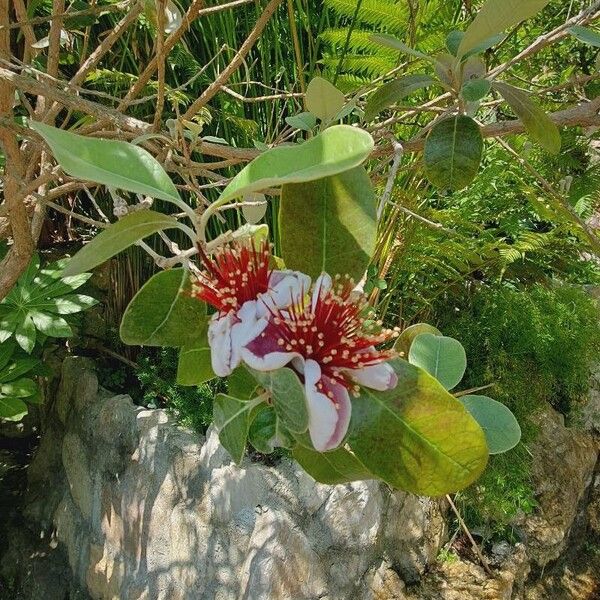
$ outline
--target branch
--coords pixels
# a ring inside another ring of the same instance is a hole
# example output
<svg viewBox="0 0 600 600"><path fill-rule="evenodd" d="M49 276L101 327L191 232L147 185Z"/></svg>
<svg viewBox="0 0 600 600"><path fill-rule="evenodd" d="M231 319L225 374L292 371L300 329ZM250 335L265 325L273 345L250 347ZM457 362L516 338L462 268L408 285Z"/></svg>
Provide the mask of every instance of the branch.
<svg viewBox="0 0 600 600"><path fill-rule="evenodd" d="M188 109L185 113L182 118L189 120L219 92L222 87L243 62L247 54L257 41L273 14L283 0L271 0L263 11L249 35L240 48L230 63Z"/></svg>
<svg viewBox="0 0 600 600"><path fill-rule="evenodd" d="M5 297L27 267L33 253L34 249L27 213L19 188L20 182L24 174L24 168L16 135L6 127L0 125L0 141L5 155L4 178L4 202L13 239L13 243L4 259L0 263L0 300ZM0 58L10 59L10 33L7 27L9 20L9 0L0 0L0 24L3 28L0 32ZM13 120L12 106L15 88L11 85L2 85L0 89L0 116Z"/></svg>
<svg viewBox="0 0 600 600"><path fill-rule="evenodd" d="M600 117L598 113L600 110L600 97L589 102L577 105L568 109L548 114L549 118L558 126L595 126L600 125ZM508 120L487 125L481 128L481 132L484 138L496 138L514 134L522 133L526 131L525 127L521 120ZM405 152L411 152L415 153L423 150L425 143L425 139L419 138L414 138L403 144ZM388 145L384 151L377 150L375 154L389 154L391 149Z"/></svg>

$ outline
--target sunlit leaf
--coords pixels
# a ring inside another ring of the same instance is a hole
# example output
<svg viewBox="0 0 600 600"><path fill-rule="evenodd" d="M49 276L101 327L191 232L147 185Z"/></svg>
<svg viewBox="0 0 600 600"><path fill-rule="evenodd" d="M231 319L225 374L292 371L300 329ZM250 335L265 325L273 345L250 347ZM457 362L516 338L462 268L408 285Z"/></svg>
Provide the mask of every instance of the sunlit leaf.
<svg viewBox="0 0 600 600"><path fill-rule="evenodd" d="M306 90L306 107L308 111L326 123L335 118L345 105L345 98L342 92L338 90L335 86L328 81L320 77L314 77L310 82Z"/></svg>
<svg viewBox="0 0 600 600"><path fill-rule="evenodd" d="M332 274L347 274L359 281L365 271L374 249L376 230L375 197L370 180L364 168L360 167L335 176L308 183L285 185L282 190L279 215L282 255L288 268L299 270L315 277L325 271Z"/></svg>
<svg viewBox="0 0 600 600"><path fill-rule="evenodd" d="M79 274L94 268L133 244L139 240L149 236L158 231L180 227L178 221L171 216L148 210L140 210L128 214L101 232L95 237L76 254L69 261L63 272L63 276L66 277Z"/></svg>
<svg viewBox="0 0 600 600"><path fill-rule="evenodd" d="M49 145L58 163L66 173L76 178L97 183L131 192L137 193L168 201L181 201L175 186L159 162L149 153L139 146L120 141L86 137L66 131L35 121L29 121L30 127L40 134Z"/></svg>
<svg viewBox="0 0 600 600"><path fill-rule="evenodd" d="M548 4L550 0L487 0L476 16L474 20L467 29L456 54L461 57L487 40L495 36L529 18L534 16Z"/></svg>
<svg viewBox="0 0 600 600"><path fill-rule="evenodd" d="M398 376L398 385L394 390L379 392L364 388L358 398L353 399L352 420L348 444L361 463L371 472L392 486L418 495L439 496L465 488L479 477L487 464L488 452L484 432L459 401L452 396L428 373L401 360L391 362Z"/></svg>
<svg viewBox="0 0 600 600"><path fill-rule="evenodd" d="M203 340L206 334L206 304L192 296L189 272L181 267L157 273L141 288L131 301L123 316L120 329L121 338L125 344L151 346L168 346L181 347L195 344L197 340Z"/></svg>
<svg viewBox="0 0 600 600"><path fill-rule="evenodd" d="M422 333L415 338L409 350L408 359L410 363L423 369L438 380L448 390L454 388L462 379L466 369L467 363L465 350L458 340L449 337L436 335L431 333Z"/></svg>
<svg viewBox="0 0 600 600"><path fill-rule="evenodd" d="M320 483L335 485L355 481L377 479L357 458L353 453L343 447L328 452L322 453L298 443L291 452L294 458L308 474Z"/></svg>
<svg viewBox="0 0 600 600"><path fill-rule="evenodd" d="M276 147L261 154L236 175L222 193L219 200L224 202L251 192L285 184L312 181L344 172L358 166L367 159L374 146L373 138L366 131L346 125L337 125L327 129L320 134L299 145Z"/></svg>

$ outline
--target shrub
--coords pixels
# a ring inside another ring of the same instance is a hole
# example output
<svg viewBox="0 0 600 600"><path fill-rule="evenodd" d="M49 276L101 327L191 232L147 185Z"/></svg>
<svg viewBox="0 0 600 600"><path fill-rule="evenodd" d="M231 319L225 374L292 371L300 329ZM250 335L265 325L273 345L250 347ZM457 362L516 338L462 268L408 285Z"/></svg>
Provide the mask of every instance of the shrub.
<svg viewBox="0 0 600 600"><path fill-rule="evenodd" d="M514 412L523 430L523 443L507 454L492 457L489 467L476 485L460 494L459 503L470 526L482 530L487 536L515 538L510 523L519 512L529 512L536 506L530 475L531 457L526 446L535 436L535 430L530 417L548 402L568 418L574 413L589 390L590 372L600 347L600 327L597 302L580 287L561 285L550 287L538 285L522 290L500 285L480 285L468 298L447 300L436 307L440 329L446 334L461 340L469 358L469 367L463 382L467 388L493 383L491 394Z"/></svg>

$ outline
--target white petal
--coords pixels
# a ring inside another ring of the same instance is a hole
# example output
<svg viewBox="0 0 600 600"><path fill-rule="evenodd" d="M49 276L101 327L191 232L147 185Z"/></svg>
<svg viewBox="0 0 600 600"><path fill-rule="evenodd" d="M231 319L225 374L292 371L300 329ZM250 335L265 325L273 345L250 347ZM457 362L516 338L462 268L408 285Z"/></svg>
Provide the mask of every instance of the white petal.
<svg viewBox="0 0 600 600"><path fill-rule="evenodd" d="M312 300L311 307L312 311L314 311L318 300L320 295L327 293L332 287L332 279L328 273L322 273L315 282L312 295Z"/></svg>
<svg viewBox="0 0 600 600"><path fill-rule="evenodd" d="M247 301L242 306L236 315L238 321L232 326L231 335L231 357L230 366L233 371L241 362L241 349L261 334L269 322L264 318L260 318L257 314L257 301Z"/></svg>
<svg viewBox="0 0 600 600"><path fill-rule="evenodd" d="M232 373L231 363L232 347L231 332L232 328L236 321L234 313L230 313L220 317L218 313L212 316L208 329L208 339L211 350L211 362L214 373L222 378Z"/></svg>
<svg viewBox="0 0 600 600"><path fill-rule="evenodd" d="M179 9L172 0L169 0L165 8L165 19L164 32L169 35L179 28L182 22L182 15Z"/></svg>
<svg viewBox="0 0 600 600"><path fill-rule="evenodd" d="M241 359L249 366L254 369L262 371L268 371L277 369L286 365L295 357L301 357L297 353L286 351L278 344L278 339L279 333L277 328L273 323L268 322L265 328L254 338L242 347L240 353Z"/></svg>
<svg viewBox="0 0 600 600"><path fill-rule="evenodd" d="M351 414L351 405L348 392L345 387L325 376L322 377L320 366L316 361L310 359L305 362L305 386L309 419L309 432L314 448L318 451L322 452L333 449L340 445L347 431ZM324 391L333 393L334 398L332 399L317 389L317 382L322 382Z"/></svg>
<svg viewBox="0 0 600 600"><path fill-rule="evenodd" d="M354 370L348 370L349 375L360 385L380 391L390 390L396 387L398 380L396 373L388 363L383 363L375 365L369 366Z"/></svg>
<svg viewBox="0 0 600 600"><path fill-rule="evenodd" d="M269 291L260 298L263 304L262 309L260 305L258 309L260 316L267 316L274 309L282 309L288 307L290 304L299 302L310 288L311 280L309 276L297 271L280 271L276 270L271 273L269 281Z"/></svg>

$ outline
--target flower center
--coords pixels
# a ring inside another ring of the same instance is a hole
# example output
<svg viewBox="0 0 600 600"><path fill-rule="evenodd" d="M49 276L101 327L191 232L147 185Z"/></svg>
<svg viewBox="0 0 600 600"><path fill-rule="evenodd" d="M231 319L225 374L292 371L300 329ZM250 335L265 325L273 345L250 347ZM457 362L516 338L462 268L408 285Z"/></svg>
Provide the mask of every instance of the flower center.
<svg viewBox="0 0 600 600"><path fill-rule="evenodd" d="M343 283L338 283L329 290L316 292L312 302L305 298L286 309L275 312L271 321L270 334L274 336L281 351L297 352L306 359L312 359L319 363L323 374L337 381L348 389L354 389L355 386L343 370L348 369L359 369L385 362L396 354L390 350L377 350L374 346L388 340L397 335L394 331L386 329L373 334L367 330L363 314L367 304L363 295L352 299L354 283L349 278Z"/></svg>
<svg viewBox="0 0 600 600"><path fill-rule="evenodd" d="M233 310L238 310L245 302L257 299L259 295L267 292L270 273L269 264L270 252L268 242L262 242L258 249L252 241L248 243L232 243L219 249L211 258L200 249L204 269L192 286L192 295L212 305L221 313L227 313Z"/></svg>

